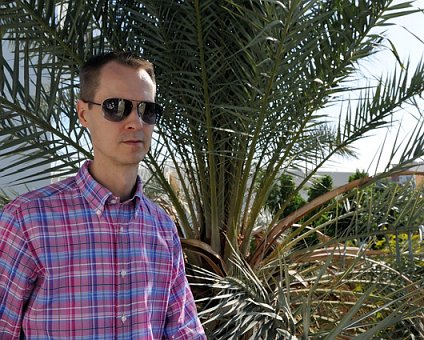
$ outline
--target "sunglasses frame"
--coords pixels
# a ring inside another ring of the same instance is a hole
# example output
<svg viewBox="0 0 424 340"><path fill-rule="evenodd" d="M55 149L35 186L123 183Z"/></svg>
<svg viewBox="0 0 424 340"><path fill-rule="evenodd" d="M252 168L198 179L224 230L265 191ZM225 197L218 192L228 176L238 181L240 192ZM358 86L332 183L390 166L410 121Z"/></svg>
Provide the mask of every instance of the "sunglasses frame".
<svg viewBox="0 0 424 340"><path fill-rule="evenodd" d="M163 108L158 104L153 102L139 101L122 98L113 97L105 99L102 103L99 103L87 100L81 99L85 103L101 106L104 118L109 121L114 122L120 122L126 119L131 113L134 107L133 102L136 102L137 114L145 124L152 125L158 124L162 114ZM109 100L113 100L124 101L125 105L125 109L127 107L127 103L130 103L130 110L127 114L124 109L123 114L119 120L114 119L109 117L116 117L106 112L109 110L105 108L107 104L104 103ZM154 106L153 110L154 110L156 115L154 124L147 122L143 119L144 113L140 114L139 109L140 104L145 104L145 110L148 104L153 104Z"/></svg>

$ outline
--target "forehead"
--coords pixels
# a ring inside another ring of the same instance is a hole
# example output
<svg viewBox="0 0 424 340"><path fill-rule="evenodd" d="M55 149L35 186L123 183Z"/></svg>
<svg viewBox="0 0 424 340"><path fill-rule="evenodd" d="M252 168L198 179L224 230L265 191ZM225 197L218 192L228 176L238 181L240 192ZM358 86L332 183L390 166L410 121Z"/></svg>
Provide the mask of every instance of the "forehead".
<svg viewBox="0 0 424 340"><path fill-rule="evenodd" d="M101 68L100 73L100 77L109 77L124 78L130 75L134 77L137 77L146 81L153 81L147 70L140 66L131 66L119 63L115 61L113 61L106 64Z"/></svg>
<svg viewBox="0 0 424 340"><path fill-rule="evenodd" d="M155 85L151 77L147 71L141 67L132 67L115 62L111 62L103 66L100 73L98 86L97 90L97 94L105 98L108 97L117 97L131 99L149 100L152 101L155 95Z"/></svg>

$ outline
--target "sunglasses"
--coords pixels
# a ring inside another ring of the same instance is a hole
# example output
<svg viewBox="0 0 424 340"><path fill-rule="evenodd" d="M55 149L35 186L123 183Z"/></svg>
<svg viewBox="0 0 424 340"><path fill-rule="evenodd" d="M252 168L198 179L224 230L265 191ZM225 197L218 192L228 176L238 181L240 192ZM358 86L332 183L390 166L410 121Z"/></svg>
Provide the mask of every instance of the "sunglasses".
<svg viewBox="0 0 424 340"><path fill-rule="evenodd" d="M133 109L133 101L127 99L117 98L108 98L103 101L103 103L98 103L86 100L82 100L83 102L95 105L101 106L104 116L104 118L110 121L117 122L123 121L125 119L129 116ZM136 104L137 112L142 121L147 124L152 125L157 124L162 114L162 108L159 104L155 103L141 101Z"/></svg>

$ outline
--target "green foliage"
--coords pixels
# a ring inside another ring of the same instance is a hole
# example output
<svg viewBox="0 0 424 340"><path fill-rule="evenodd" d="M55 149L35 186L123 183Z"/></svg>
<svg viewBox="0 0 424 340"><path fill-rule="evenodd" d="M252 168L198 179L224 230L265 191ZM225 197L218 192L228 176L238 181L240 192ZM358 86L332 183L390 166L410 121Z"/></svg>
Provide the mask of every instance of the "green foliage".
<svg viewBox="0 0 424 340"><path fill-rule="evenodd" d="M5 205L8 203L9 203L10 199L7 194L0 190L0 209Z"/></svg>
<svg viewBox="0 0 424 340"><path fill-rule="evenodd" d="M308 189L308 202L310 202L314 199L332 190L333 188L333 181L330 175L326 175L316 178L314 178L312 182L312 186Z"/></svg>
<svg viewBox="0 0 424 340"><path fill-rule="evenodd" d="M308 203L320 197L326 193L330 192L333 188L333 181L330 175L325 175L312 179L312 184L307 191L308 195ZM337 209L339 208L338 205L329 209L327 208L335 202L330 201L324 204L320 204L318 208L312 211L308 214L307 218L312 220L310 221L312 225L316 226L321 225L331 220L335 215ZM324 231L325 234L331 236L335 236L333 232L331 232L331 227L327 226Z"/></svg>
<svg viewBox="0 0 424 340"><path fill-rule="evenodd" d="M31 161L37 160L39 165L52 164L52 176L72 174L91 153L89 135L77 123L75 108L78 83L77 69L86 56L112 49L126 49L141 53L156 64L159 102L166 108L145 164L155 179L148 183L161 187L160 201L174 217L183 239L189 264L203 268L196 276L196 293L203 298L201 314L208 332L222 338L258 334L257 338L321 337L390 336L423 335L422 278L411 267L401 273L398 267L403 252L372 254L377 232L393 233L393 229L382 230L377 227L387 222L393 207L401 206L402 214L394 218L399 222L407 217L419 219L423 201L412 192L391 196L392 187L380 195L362 188L407 167L424 156L424 126L419 114L416 128L404 145L393 145L385 173L375 178L365 178L319 196L286 215L293 198L334 155L353 156L354 143L378 129L392 126L397 110L410 103L419 111L418 98L424 91L424 64L419 63L414 70L407 62L401 70L385 75L370 75L370 82L359 88L354 79L361 61L378 52L387 43L396 58L396 49L381 32L393 18L415 12L408 0L395 5L389 0L332 1L304 0L289 1L175 0L7 1L0 2L0 19L2 46L0 53L0 138L6 138L0 149L0 157L21 152L20 160L0 170L0 175L6 176L17 169L36 168ZM282 202L278 200L286 193L274 187L281 174L306 169L303 181ZM345 99L337 124L331 124L326 108ZM417 228L417 224L394 224L399 234L407 228ZM22 178L22 182L51 175L38 170L33 178ZM264 211L270 196L274 215L270 216ZM171 168L175 181L170 183L166 174ZM5 46L13 53L6 56ZM397 167L390 166L398 158Z"/></svg>
<svg viewBox="0 0 424 340"><path fill-rule="evenodd" d="M358 169L357 168L355 174L350 175L348 179L348 182L351 182L355 180L368 177L370 175L365 171L361 171Z"/></svg>
<svg viewBox="0 0 424 340"><path fill-rule="evenodd" d="M268 208L272 214L276 215L280 210L282 210L279 216L280 219L287 216L295 211L305 204L305 200L303 198L296 190L296 185L292 176L283 173L278 179L272 188L270 193L265 204L266 208ZM280 209L283 207L281 206L285 205L285 209Z"/></svg>

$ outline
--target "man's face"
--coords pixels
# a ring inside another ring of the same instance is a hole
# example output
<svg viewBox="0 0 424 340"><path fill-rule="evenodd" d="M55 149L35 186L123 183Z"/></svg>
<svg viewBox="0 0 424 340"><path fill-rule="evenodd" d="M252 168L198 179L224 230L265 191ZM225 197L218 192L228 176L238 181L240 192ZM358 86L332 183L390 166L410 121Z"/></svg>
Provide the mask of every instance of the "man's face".
<svg viewBox="0 0 424 340"><path fill-rule="evenodd" d="M119 98L133 100L133 109L129 116L119 122L112 122L104 118L101 106L93 105L89 108L89 104L78 100L78 114L81 124L90 131L94 152L94 162L106 167L127 166L137 166L147 153L150 147L153 129L153 125L149 125L141 121L137 113L136 104L142 101L155 102L155 85L146 71L141 69L136 69L114 62L110 62L101 69L98 88L94 98L83 98L93 102L100 103L109 98Z"/></svg>

